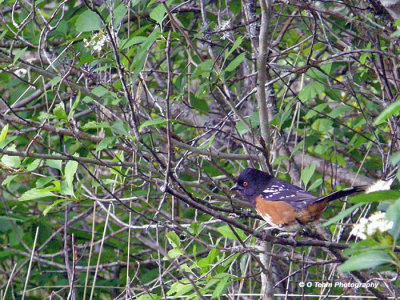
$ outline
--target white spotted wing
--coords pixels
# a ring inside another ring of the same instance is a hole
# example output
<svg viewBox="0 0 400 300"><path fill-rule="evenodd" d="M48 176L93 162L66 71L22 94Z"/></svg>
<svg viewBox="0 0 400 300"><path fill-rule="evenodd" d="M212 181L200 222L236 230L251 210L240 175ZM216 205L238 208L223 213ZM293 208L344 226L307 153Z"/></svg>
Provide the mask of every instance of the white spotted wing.
<svg viewBox="0 0 400 300"><path fill-rule="evenodd" d="M314 202L319 198L312 194L296 186L284 181L279 180L274 178L270 180L270 181L266 187L262 192L264 199L268 201L283 201L287 202L297 209L301 209L307 207L310 203Z"/></svg>

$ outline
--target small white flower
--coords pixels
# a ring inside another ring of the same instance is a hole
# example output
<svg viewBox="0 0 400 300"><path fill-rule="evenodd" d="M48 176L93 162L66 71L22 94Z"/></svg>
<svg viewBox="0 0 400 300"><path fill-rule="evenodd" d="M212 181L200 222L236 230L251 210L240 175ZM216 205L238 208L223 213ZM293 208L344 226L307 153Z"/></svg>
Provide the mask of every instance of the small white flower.
<svg viewBox="0 0 400 300"><path fill-rule="evenodd" d="M369 220L365 218L361 218L358 224L354 224L352 231L351 230L350 235L353 235L361 239L365 240L367 237L366 233L365 235L365 231L368 221Z"/></svg>
<svg viewBox="0 0 400 300"><path fill-rule="evenodd" d="M364 240L368 237L367 236L365 233L365 228L360 226L357 224L356 223L353 227L352 232L351 230L350 235L353 235L363 240Z"/></svg>
<svg viewBox="0 0 400 300"><path fill-rule="evenodd" d="M103 46L104 45L98 42L97 44L93 46L93 50L98 51L96 52L101 52Z"/></svg>
<svg viewBox="0 0 400 300"><path fill-rule="evenodd" d="M374 222L379 221L385 218L385 213L380 211L378 211L376 212L369 217L368 219L370 222Z"/></svg>
<svg viewBox="0 0 400 300"><path fill-rule="evenodd" d="M85 47L89 47L91 45L89 40L85 38L84 40L83 38L83 40Z"/></svg>
<svg viewBox="0 0 400 300"><path fill-rule="evenodd" d="M393 222L392 221L382 220L378 223L377 229L381 232L384 232L392 229L393 226Z"/></svg>
<svg viewBox="0 0 400 300"><path fill-rule="evenodd" d="M391 229L392 229L393 225L393 222L385 219L386 214L382 212L377 212L375 213L369 217L370 224L375 224L371 226L375 229L375 232L379 231L382 233Z"/></svg>
<svg viewBox="0 0 400 300"><path fill-rule="evenodd" d="M17 69L15 72L15 76L16 75L20 77L25 77L25 75L26 75L28 71L26 69L20 68L21 69Z"/></svg>
<svg viewBox="0 0 400 300"><path fill-rule="evenodd" d="M366 232L368 236L372 236L373 235L377 232L378 228L378 222L370 222L372 223L368 223L366 229L367 229Z"/></svg>

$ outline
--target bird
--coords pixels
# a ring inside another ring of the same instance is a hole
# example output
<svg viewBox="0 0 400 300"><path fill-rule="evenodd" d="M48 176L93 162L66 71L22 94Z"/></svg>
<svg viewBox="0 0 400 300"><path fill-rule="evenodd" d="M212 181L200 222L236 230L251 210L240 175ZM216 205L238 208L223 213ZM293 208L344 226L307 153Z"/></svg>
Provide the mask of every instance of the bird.
<svg viewBox="0 0 400 300"><path fill-rule="evenodd" d="M233 191L238 191L250 202L252 206L263 219L273 228L288 232L295 232L305 227L315 224L320 218L324 210L328 203L337 199L366 191L369 186L356 186L343 189L324 196L318 197L297 186L278 179L262 171L251 168L247 168L240 173L235 185L230 189Z"/></svg>

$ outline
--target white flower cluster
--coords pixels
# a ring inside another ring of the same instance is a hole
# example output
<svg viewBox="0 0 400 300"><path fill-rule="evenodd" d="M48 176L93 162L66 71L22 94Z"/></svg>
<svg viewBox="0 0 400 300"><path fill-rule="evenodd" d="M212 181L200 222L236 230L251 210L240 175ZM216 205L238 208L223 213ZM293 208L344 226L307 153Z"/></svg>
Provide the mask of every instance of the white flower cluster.
<svg viewBox="0 0 400 300"><path fill-rule="evenodd" d="M107 40L108 42L108 37L101 31L97 32L99 33L93 35L89 40L85 38L83 41L86 47L92 48L93 50L98 52L99 53L100 53Z"/></svg>
<svg viewBox="0 0 400 300"><path fill-rule="evenodd" d="M372 215L368 218L361 218L358 224L355 224L350 234L364 240L369 236L371 236L378 232L378 231L382 233L392 229L394 223L385 219L385 213L378 211Z"/></svg>
<svg viewBox="0 0 400 300"><path fill-rule="evenodd" d="M390 188L394 180L394 178L391 178L387 180L379 180L374 183L367 188L365 192L366 194L378 191L381 191L390 190Z"/></svg>

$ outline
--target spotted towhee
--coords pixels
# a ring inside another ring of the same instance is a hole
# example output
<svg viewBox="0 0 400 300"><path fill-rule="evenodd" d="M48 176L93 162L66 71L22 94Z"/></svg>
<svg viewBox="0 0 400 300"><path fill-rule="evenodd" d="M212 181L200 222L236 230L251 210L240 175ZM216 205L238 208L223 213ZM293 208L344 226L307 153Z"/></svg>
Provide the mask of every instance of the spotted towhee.
<svg viewBox="0 0 400 300"><path fill-rule="evenodd" d="M347 188L330 194L325 196L317 197L301 188L284 181L279 180L264 172L251 168L247 168L240 174L236 184L230 190L238 190L252 205L260 216L268 223L272 226L285 231L295 231L308 224L318 220L321 216L324 209L329 202L337 199L357 193L366 191L367 186L359 186Z"/></svg>

